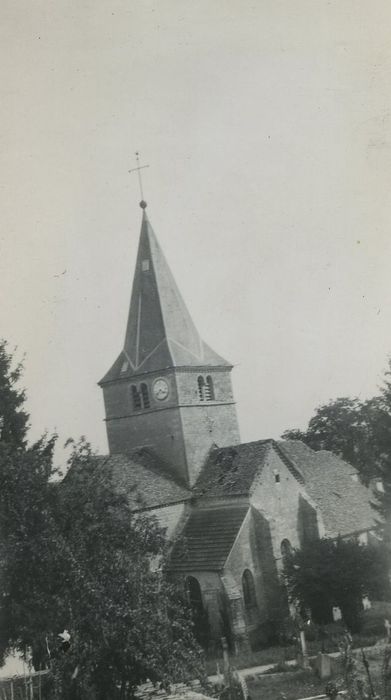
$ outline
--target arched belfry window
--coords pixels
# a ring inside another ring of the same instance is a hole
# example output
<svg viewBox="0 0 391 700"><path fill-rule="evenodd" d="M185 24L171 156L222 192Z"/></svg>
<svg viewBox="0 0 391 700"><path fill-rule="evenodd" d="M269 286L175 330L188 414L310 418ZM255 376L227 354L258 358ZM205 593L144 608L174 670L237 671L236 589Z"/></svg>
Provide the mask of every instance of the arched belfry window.
<svg viewBox="0 0 391 700"><path fill-rule="evenodd" d="M214 387L212 378L209 374L206 378L206 399L207 401L211 401L215 400Z"/></svg>
<svg viewBox="0 0 391 700"><path fill-rule="evenodd" d="M198 393L200 401L204 401L205 399L205 381L203 377L199 376L197 380L198 388Z"/></svg>
<svg viewBox="0 0 391 700"><path fill-rule="evenodd" d="M140 410L142 407L142 401L141 394L138 390L137 386L133 385L131 387L131 394L132 400L133 410Z"/></svg>
<svg viewBox="0 0 391 700"><path fill-rule="evenodd" d="M140 387L141 391L142 400L143 406L143 408L149 408L150 406L150 401L148 389L147 385L143 382Z"/></svg>
<svg viewBox="0 0 391 700"><path fill-rule="evenodd" d="M132 407L134 411L138 411L142 409L146 409L150 407L150 400L148 387L146 383L143 383L139 386L131 385L131 391Z"/></svg>
<svg viewBox="0 0 391 700"><path fill-rule="evenodd" d="M257 606L254 578L250 570L246 569L243 573L242 578L242 584L244 604L246 610L252 609Z"/></svg>
<svg viewBox="0 0 391 700"><path fill-rule="evenodd" d="M205 378L200 375L197 380L198 388L198 394L200 401L214 401L215 397L214 386L212 377L209 375Z"/></svg>

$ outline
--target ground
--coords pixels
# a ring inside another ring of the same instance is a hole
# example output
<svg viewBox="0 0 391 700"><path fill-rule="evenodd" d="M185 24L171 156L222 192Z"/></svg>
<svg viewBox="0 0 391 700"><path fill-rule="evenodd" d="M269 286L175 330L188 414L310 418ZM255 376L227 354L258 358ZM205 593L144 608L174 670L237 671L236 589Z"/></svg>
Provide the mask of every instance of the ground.
<svg viewBox="0 0 391 700"><path fill-rule="evenodd" d="M253 680L247 680L250 695L252 700L278 700L284 696L284 700L295 700L324 694L327 681L319 679L313 671L294 670L283 673L260 676ZM383 696L381 673L384 651L384 647L377 646L365 653L369 663L369 668L374 688L379 697ZM339 660L336 666L334 675L332 680L342 689L346 687L344 682L342 670L342 664ZM355 652L359 661L361 672L365 673L360 661L360 650Z"/></svg>

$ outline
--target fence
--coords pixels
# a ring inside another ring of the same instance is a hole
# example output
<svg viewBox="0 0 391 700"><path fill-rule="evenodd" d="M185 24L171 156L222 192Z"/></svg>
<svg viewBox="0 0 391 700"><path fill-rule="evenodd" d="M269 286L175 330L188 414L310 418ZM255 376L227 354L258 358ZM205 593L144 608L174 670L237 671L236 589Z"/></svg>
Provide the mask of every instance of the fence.
<svg viewBox="0 0 391 700"><path fill-rule="evenodd" d="M41 671L22 676L17 676L0 679L0 700L47 700L48 696L47 692L49 676L47 671Z"/></svg>

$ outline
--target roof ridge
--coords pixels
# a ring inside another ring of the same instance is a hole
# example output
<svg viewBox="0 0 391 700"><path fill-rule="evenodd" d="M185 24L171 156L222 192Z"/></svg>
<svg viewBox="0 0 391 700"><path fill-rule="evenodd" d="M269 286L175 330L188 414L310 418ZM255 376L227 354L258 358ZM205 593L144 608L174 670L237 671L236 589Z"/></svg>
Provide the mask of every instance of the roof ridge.
<svg viewBox="0 0 391 700"><path fill-rule="evenodd" d="M303 484L305 483L304 475L299 467L285 451L277 441L273 439L272 443L282 460L290 470L294 472L299 481Z"/></svg>

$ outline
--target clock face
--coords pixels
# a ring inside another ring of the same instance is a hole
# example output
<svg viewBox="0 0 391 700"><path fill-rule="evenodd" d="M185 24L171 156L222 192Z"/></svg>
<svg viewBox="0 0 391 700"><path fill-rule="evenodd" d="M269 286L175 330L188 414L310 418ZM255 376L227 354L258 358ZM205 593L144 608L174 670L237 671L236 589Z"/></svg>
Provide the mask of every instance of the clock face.
<svg viewBox="0 0 391 700"><path fill-rule="evenodd" d="M158 400L165 400L167 397L169 392L169 388L168 384L165 379L159 378L154 382L153 387L153 391L154 397Z"/></svg>

